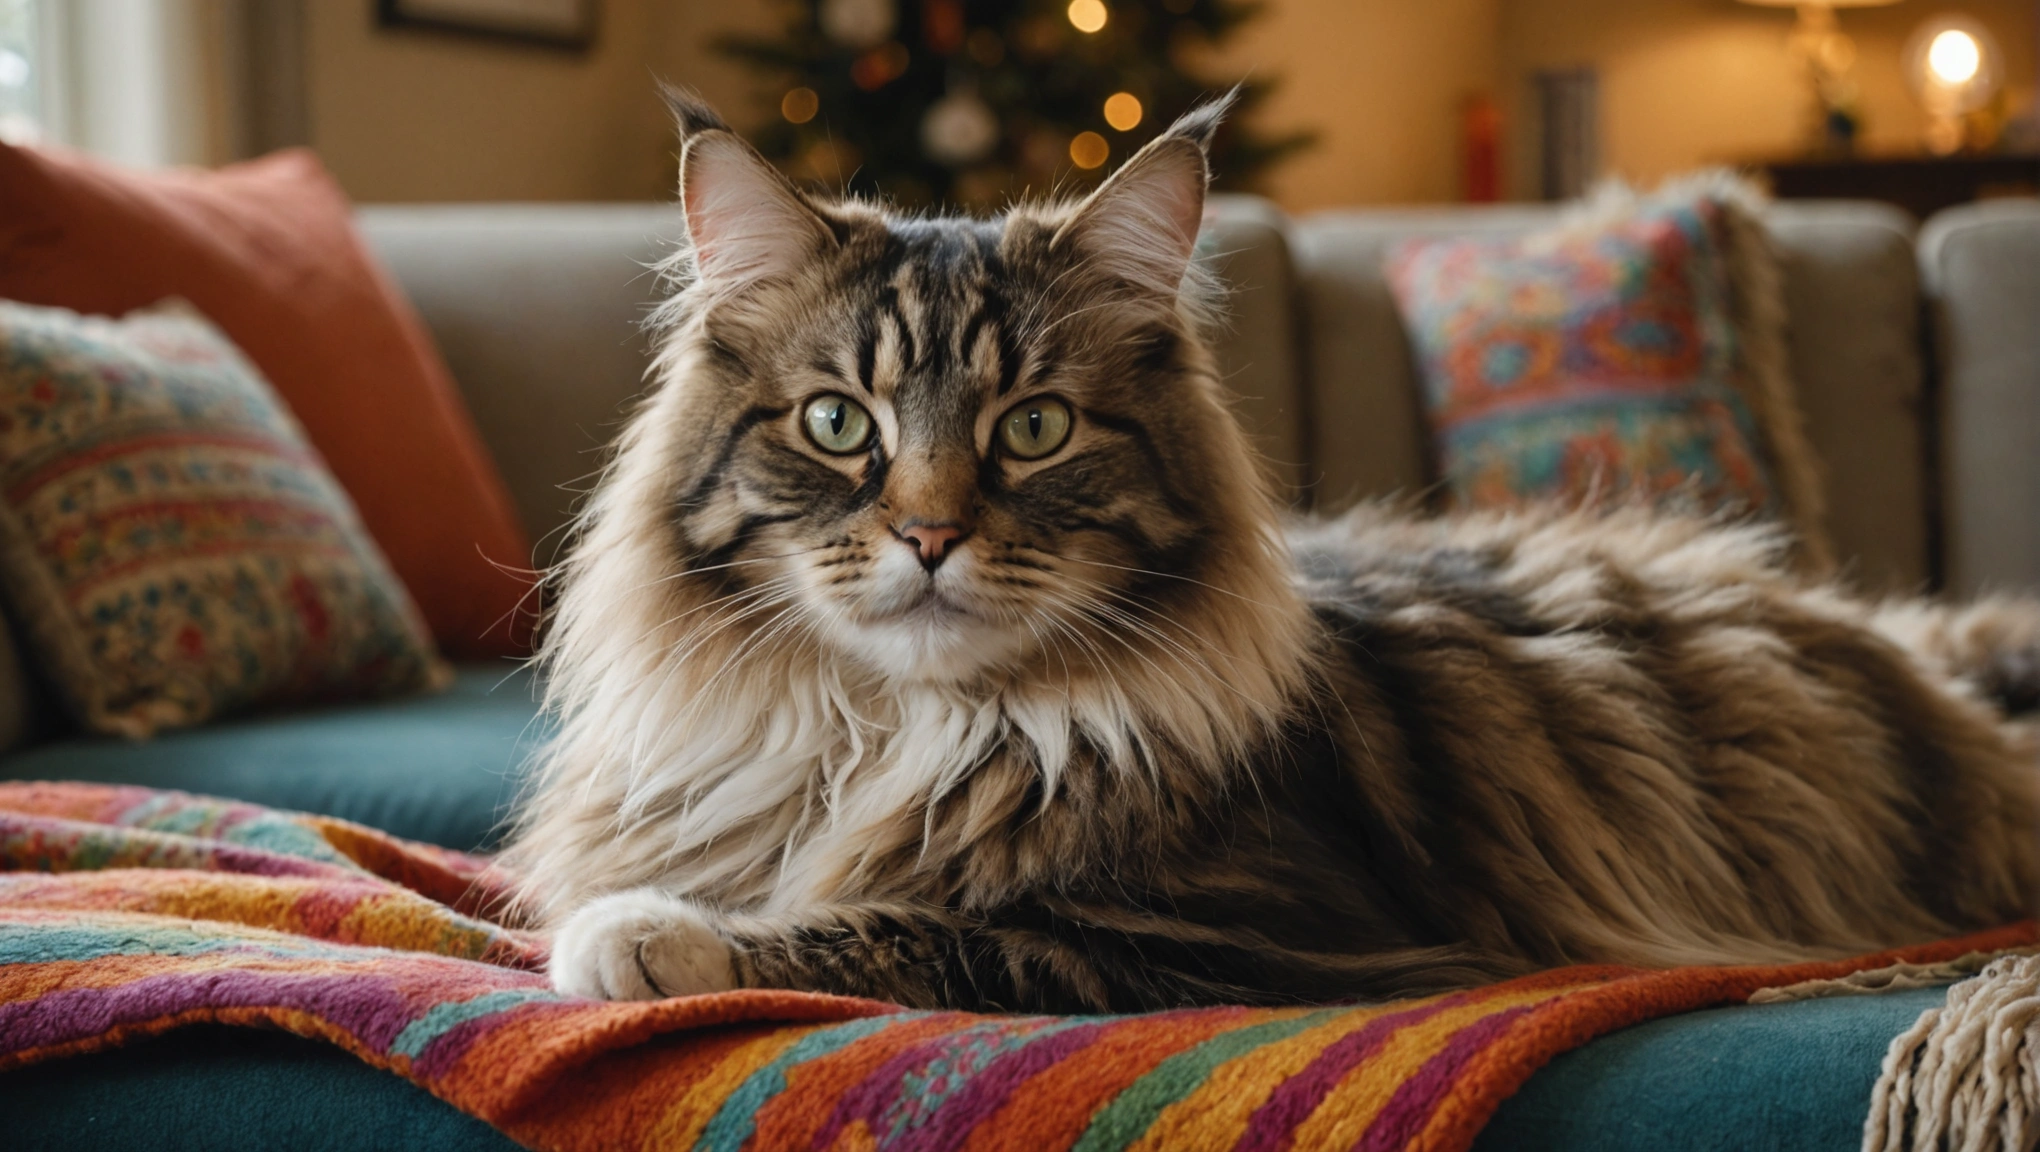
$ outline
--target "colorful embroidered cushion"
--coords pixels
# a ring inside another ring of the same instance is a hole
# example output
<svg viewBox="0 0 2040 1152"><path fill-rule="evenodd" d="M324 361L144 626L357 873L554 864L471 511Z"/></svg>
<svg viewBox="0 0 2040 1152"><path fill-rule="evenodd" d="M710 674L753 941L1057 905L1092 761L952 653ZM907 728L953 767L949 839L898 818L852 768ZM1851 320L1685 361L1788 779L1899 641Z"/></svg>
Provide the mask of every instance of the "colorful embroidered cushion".
<svg viewBox="0 0 2040 1152"><path fill-rule="evenodd" d="M0 301L0 591L24 627L32 656L73 714L94 731L137 737L265 703L385 695L439 686L448 678L412 601L362 527L353 507L274 392L226 338L187 305L174 303L114 320Z"/></svg>
<svg viewBox="0 0 2040 1152"><path fill-rule="evenodd" d="M1768 514L1797 526L1812 552L1826 553L1817 525L1817 491L1785 368L1782 303L1761 226L1734 197L1704 191L1640 201L1549 233L1514 239L1447 239L1410 242L1392 255L1389 276L1417 352L1439 468L1451 503L1462 508L1512 507L1536 500L1576 504L1605 499L1640 498L1694 508Z"/></svg>

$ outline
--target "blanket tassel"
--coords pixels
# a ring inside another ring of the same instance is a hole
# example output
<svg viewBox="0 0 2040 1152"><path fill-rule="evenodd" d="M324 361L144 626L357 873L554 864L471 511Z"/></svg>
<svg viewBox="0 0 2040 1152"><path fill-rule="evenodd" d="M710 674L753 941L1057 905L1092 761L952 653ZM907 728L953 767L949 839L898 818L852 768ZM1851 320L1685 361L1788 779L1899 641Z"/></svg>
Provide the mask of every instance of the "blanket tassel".
<svg viewBox="0 0 2040 1152"><path fill-rule="evenodd" d="M1925 1150L2031 1152L2040 1144L2040 955L2009 955L1990 962L1977 977L1952 986L1943 1007L1926 1010L1910 1029L1892 1040L1873 1091L1862 1144L1864 1152L1921 1152Z"/></svg>

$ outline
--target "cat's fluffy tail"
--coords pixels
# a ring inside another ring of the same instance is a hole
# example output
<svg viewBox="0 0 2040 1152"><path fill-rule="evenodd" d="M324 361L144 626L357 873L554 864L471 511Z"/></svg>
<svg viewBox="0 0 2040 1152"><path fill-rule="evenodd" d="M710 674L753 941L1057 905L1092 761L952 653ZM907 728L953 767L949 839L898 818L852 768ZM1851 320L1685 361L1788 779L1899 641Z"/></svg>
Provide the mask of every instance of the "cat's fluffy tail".
<svg viewBox="0 0 2040 1152"><path fill-rule="evenodd" d="M1969 686L2002 709L2008 717L2029 717L2040 712L2040 599L1994 595L1967 604L1942 605L1924 601L1897 602L1879 608L1875 621L1878 628L1906 647Z"/></svg>

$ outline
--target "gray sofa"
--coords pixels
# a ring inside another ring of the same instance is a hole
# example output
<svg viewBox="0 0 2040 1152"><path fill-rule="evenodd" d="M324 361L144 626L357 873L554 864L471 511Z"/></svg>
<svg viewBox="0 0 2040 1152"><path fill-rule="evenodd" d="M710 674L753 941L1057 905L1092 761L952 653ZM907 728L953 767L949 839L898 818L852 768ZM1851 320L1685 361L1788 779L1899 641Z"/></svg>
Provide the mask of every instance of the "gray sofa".
<svg viewBox="0 0 2040 1152"><path fill-rule="evenodd" d="M1896 210L1860 203L1779 204L1768 219L1784 259L1793 364L1812 441L1824 460L1830 530L1854 579L1871 590L2040 588L2040 200L1955 209L1919 228ZM669 205L442 206L364 208L360 226L420 311L456 376L545 561L643 377L646 348L637 324L659 290L648 267L681 227ZM1288 218L1263 200L1218 197L1201 249L1235 289L1220 356L1243 419L1299 505L1330 511L1360 497L1421 490L1427 482L1410 352L1381 271L1384 253L1405 236L1523 231L1552 220L1556 208L1345 210ZM490 844L531 742L543 736L529 679L509 667L466 669L456 690L436 698L240 720L135 746L43 734L0 758L0 778L99 779L173 787L340 815L461 849ZM1676 1018L1591 1044L1540 1074L1489 1130L1491 1147L1852 1147L1884 1040L1905 1026L1918 1004L1820 1001L1784 1015L1754 1008ZM331 1055L295 1049L256 1062L221 1053L199 1060L165 1040L157 1048L0 1079L0 1113L44 1119L59 1133L79 1109L129 1107L144 1081L169 1108L194 1097L230 1100L294 1059L309 1068ZM421 1142L481 1147L496 1139L393 1078L303 1075L289 1089L305 1107L415 1109ZM0 642L0 701L31 728L47 709L6 684L8 647ZM1738 1054L1767 1043L1785 1055L1753 1063ZM207 1122L196 1108L163 1129ZM1580 1101L1630 1101L1612 1112Z"/></svg>
<svg viewBox="0 0 2040 1152"><path fill-rule="evenodd" d="M2004 201L1951 210L1919 229L1900 211L1868 203L1779 203L1768 219L1784 260L1794 369L1813 442L1826 467L1829 527L1859 581L1878 589L1917 589L1945 569L1954 587L2040 586L2040 201ZM680 226L668 206L453 206L365 208L361 225L431 326L535 536L557 530L625 406L642 386L645 345L633 325L657 290L646 267ZM1555 207L1329 211L1292 219L1255 197L1216 197L1202 248L1235 288L1221 356L1244 419L1301 504L1333 510L1357 498L1419 489L1426 484L1411 354L1382 273L1382 257L1399 240L1420 235L1521 232L1552 221Z"/></svg>

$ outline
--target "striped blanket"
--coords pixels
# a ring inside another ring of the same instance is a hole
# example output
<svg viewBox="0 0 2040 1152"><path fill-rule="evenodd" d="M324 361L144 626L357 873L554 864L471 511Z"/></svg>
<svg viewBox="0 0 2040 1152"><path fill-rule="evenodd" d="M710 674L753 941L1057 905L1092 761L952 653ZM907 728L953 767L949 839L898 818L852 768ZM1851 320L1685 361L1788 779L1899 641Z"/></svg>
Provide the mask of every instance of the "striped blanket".
<svg viewBox="0 0 2040 1152"><path fill-rule="evenodd" d="M1553 1055L1644 1018L1745 1000L1756 990L1909 960L1928 961L2033 941L2032 925L1861 960L1765 969L1570 968L1454 995L1382 1005L1271 1009L1221 1008L1136 1016L1047 1018L913 1012L867 1001L769 991L614 1005L555 995L543 980L544 940L486 918L500 891L483 860L404 842L343 822L146 789L70 784L0 784L0 1070L86 1051L197 1022L268 1026L331 1042L537 1148L925 1150L1144 1149L1466 1149L1498 1104Z"/></svg>

